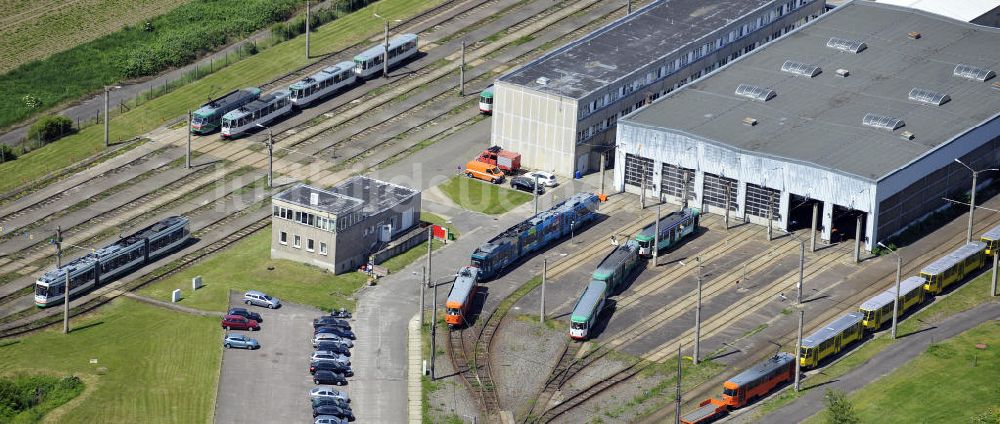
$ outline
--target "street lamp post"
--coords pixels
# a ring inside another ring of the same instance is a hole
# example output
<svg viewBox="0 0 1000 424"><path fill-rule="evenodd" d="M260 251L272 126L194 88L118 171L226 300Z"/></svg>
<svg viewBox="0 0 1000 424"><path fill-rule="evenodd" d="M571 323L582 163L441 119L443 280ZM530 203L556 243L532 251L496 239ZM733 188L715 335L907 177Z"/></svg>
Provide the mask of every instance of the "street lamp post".
<svg viewBox="0 0 1000 424"><path fill-rule="evenodd" d="M112 89L117 89L122 87L119 86L104 86L104 141L105 147L110 147L109 122L109 94Z"/></svg>
<svg viewBox="0 0 1000 424"><path fill-rule="evenodd" d="M998 171L998 169L994 168L985 169L977 171L957 158L953 160L968 169L972 172L972 185L970 193L970 208L967 229L967 243L971 242L973 229L974 215L976 200L976 190L978 173L989 171Z"/></svg>
<svg viewBox="0 0 1000 424"><path fill-rule="evenodd" d="M388 78L388 63L389 41L388 37L389 33L389 20L386 18L375 13L374 12L374 16L384 20L384 43L383 66L383 78L386 79Z"/></svg>
<svg viewBox="0 0 1000 424"><path fill-rule="evenodd" d="M267 185L268 189L273 188L273 136L272 129L263 125L258 123L256 126L267 129L268 131L268 138L267 142L268 154L268 164Z"/></svg>
<svg viewBox="0 0 1000 424"><path fill-rule="evenodd" d="M891 327L891 338L896 340L897 334L897 321L898 321L900 288L901 270L901 257L897 251L889 248L880 242L877 242L878 245L890 251L897 258L895 281L895 294L893 300L892 329Z"/></svg>

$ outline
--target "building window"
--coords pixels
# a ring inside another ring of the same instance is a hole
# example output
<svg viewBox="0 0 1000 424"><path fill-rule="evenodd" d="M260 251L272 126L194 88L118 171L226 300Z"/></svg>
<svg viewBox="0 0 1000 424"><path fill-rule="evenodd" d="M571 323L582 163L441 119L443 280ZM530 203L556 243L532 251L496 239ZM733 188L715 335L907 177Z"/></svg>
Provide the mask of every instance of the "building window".
<svg viewBox="0 0 1000 424"><path fill-rule="evenodd" d="M298 248L302 247L301 246L301 239L299 235L294 235L293 238L293 247Z"/></svg>
<svg viewBox="0 0 1000 424"><path fill-rule="evenodd" d="M626 153L625 165L625 184L634 186L641 187L642 183L642 175L645 175L646 189L652 189L653 185L652 186L653 163L652 159L642 157Z"/></svg>
<svg viewBox="0 0 1000 424"><path fill-rule="evenodd" d="M770 203L771 219L779 222L781 218L779 206L780 202L780 191L773 189L748 183L746 190L746 213L752 215L764 218L768 217L768 206Z"/></svg>
<svg viewBox="0 0 1000 424"><path fill-rule="evenodd" d="M674 197L680 199L684 196L685 190L685 186L687 186L687 200L695 200L694 182L696 173L694 169L684 168L675 165L662 163L660 190L662 194Z"/></svg>
<svg viewBox="0 0 1000 424"><path fill-rule="evenodd" d="M287 245L287 233L283 231L282 230L279 234L279 242L280 244Z"/></svg>
<svg viewBox="0 0 1000 424"><path fill-rule="evenodd" d="M319 253L322 255L327 255L327 244L324 242L320 242L320 246Z"/></svg>
<svg viewBox="0 0 1000 424"><path fill-rule="evenodd" d="M279 207L275 206L273 206L273 215L274 217L278 217L279 215Z"/></svg>
<svg viewBox="0 0 1000 424"><path fill-rule="evenodd" d="M703 203L709 205L721 208L726 208L726 198L728 192L729 204L729 210L735 211L737 208L737 200L738 182L734 179L723 177L705 172L703 186Z"/></svg>
<svg viewBox="0 0 1000 424"><path fill-rule="evenodd" d="M313 239L307 239L306 251L313 252L315 251L315 243Z"/></svg>

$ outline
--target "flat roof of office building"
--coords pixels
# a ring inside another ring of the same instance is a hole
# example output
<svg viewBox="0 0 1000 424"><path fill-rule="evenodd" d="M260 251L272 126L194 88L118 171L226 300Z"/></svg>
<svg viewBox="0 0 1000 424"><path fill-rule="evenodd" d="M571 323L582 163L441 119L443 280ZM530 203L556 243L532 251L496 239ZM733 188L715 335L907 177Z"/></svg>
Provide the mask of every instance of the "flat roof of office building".
<svg viewBox="0 0 1000 424"><path fill-rule="evenodd" d="M868 2L856 1L837 8L781 38L658 100L648 107L622 119L621 125L637 125L690 136L742 152L806 164L875 181L888 175L1000 115L1000 91L991 86L1000 67L1000 29L979 26L919 10ZM783 71L786 61L799 62L790 67L811 75L818 66L820 73L811 77ZM751 85L748 94L761 96L757 99L736 94L741 84ZM744 122L749 118L757 121L753 127ZM840 77L841 69L850 75Z"/></svg>
<svg viewBox="0 0 1000 424"><path fill-rule="evenodd" d="M596 90L606 86L651 63L661 60L676 50L683 49L731 22L769 4L771 0L751 0L712 2L700 0L674 0L655 2L585 36L530 62L497 80L526 87L532 89L578 99Z"/></svg>

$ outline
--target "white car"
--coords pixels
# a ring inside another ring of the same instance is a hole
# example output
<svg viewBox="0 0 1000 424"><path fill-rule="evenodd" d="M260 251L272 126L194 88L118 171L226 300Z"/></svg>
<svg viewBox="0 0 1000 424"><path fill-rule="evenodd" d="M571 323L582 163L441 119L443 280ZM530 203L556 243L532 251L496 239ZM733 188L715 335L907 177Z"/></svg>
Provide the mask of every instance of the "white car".
<svg viewBox="0 0 1000 424"><path fill-rule="evenodd" d="M315 335L312 341L313 347L316 347L321 341L331 340L340 342L350 348L353 348L353 342L350 340L334 334L330 333L320 333Z"/></svg>
<svg viewBox="0 0 1000 424"><path fill-rule="evenodd" d="M310 358L310 362L323 361L328 361L341 363L347 365L351 365L350 360L347 356L337 353L329 351L314 351Z"/></svg>
<svg viewBox="0 0 1000 424"><path fill-rule="evenodd" d="M320 386L310 389L310 398L312 399L325 397L342 399L345 402L349 403L350 401L349 395L345 392L340 391L330 387Z"/></svg>
<svg viewBox="0 0 1000 424"><path fill-rule="evenodd" d="M547 187L553 187L558 185L555 175L549 172L543 171L535 171L526 174L525 177L533 180L536 176L541 184Z"/></svg>

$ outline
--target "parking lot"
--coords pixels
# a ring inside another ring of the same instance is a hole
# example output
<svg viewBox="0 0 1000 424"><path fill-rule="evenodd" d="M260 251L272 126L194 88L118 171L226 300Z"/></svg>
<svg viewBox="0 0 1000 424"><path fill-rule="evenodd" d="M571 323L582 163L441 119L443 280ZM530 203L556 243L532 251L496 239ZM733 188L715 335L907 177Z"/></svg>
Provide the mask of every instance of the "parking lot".
<svg viewBox="0 0 1000 424"><path fill-rule="evenodd" d="M260 313L263 319L260 331L231 331L235 333L246 334L258 340L261 346L259 350L224 349L214 420L219 423L313 423L308 393L313 386L309 371L309 357L313 350L311 344L313 319L323 314L320 310L310 307L283 302L281 308L274 310L253 306L247 308L252 311ZM242 293L233 293L230 298L230 306L245 307L242 303Z"/></svg>

